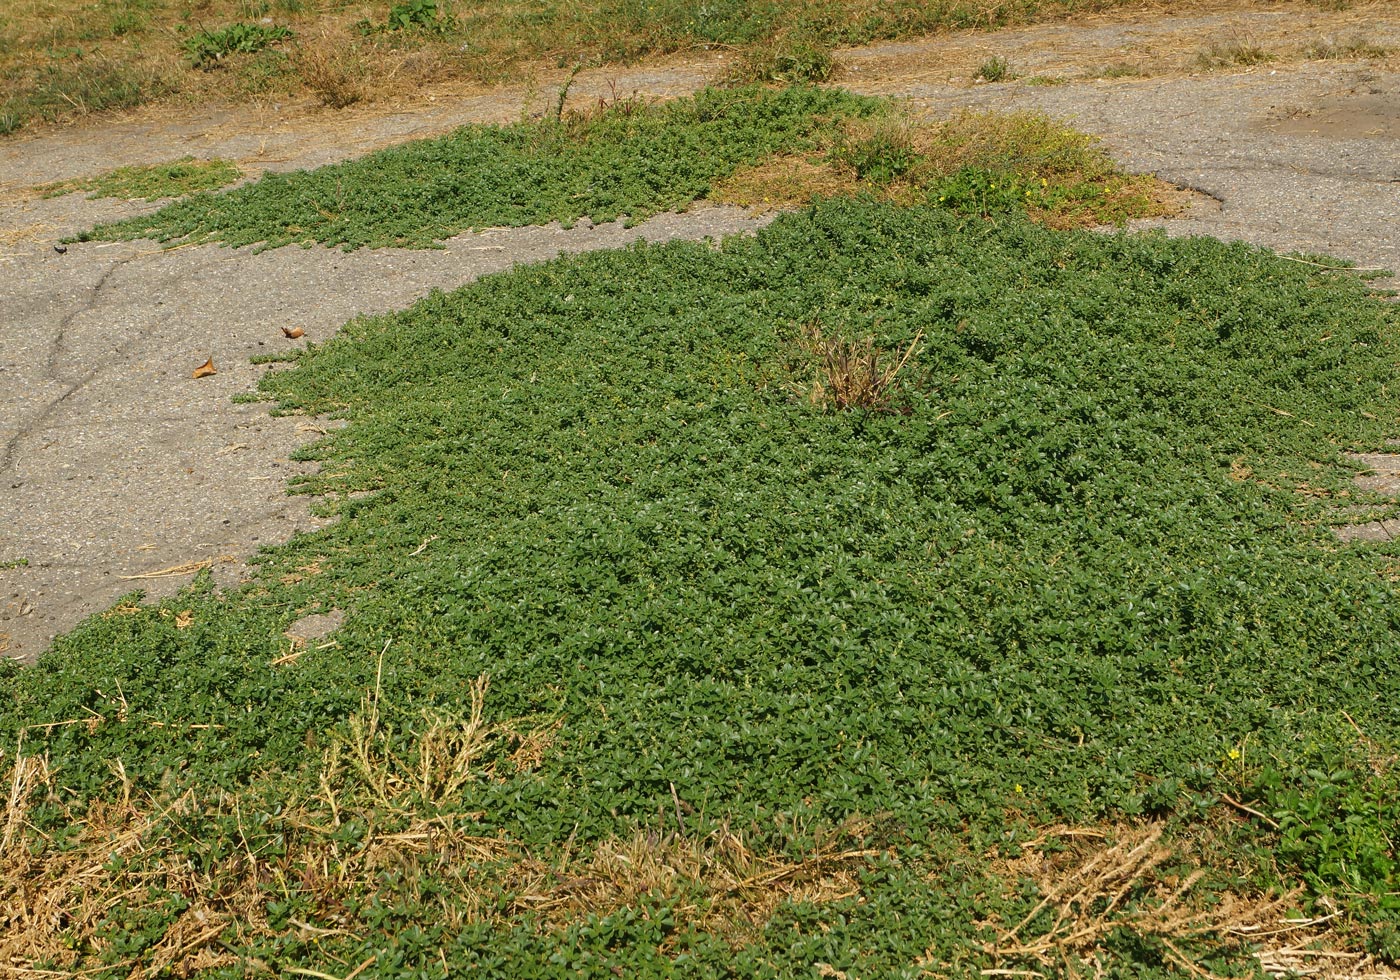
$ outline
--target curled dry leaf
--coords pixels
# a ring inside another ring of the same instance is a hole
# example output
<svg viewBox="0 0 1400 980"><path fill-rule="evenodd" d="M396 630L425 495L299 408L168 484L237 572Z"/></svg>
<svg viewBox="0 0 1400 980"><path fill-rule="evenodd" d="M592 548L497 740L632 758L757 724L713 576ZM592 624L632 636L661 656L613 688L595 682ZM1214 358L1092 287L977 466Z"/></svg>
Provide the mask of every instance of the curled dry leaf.
<svg viewBox="0 0 1400 980"><path fill-rule="evenodd" d="M287 327L285 326L281 328L286 337L292 339L298 339L304 335L304 330L300 327Z"/></svg>
<svg viewBox="0 0 1400 980"><path fill-rule="evenodd" d="M194 618L193 610L187 609L181 611L176 614L174 624L176 628L182 630L187 628L193 624Z"/></svg>
<svg viewBox="0 0 1400 980"><path fill-rule="evenodd" d="M216 374L217 370L213 364L212 357L206 361L206 362L195 369L192 376L195 378L200 378Z"/></svg>

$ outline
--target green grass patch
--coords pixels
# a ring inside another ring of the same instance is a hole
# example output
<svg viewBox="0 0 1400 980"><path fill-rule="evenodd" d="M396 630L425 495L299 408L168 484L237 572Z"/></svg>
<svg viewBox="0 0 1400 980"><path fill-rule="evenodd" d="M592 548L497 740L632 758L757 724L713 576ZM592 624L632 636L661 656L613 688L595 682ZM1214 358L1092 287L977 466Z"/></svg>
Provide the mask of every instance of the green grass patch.
<svg viewBox="0 0 1400 980"><path fill-rule="evenodd" d="M994 83L1010 80L1015 77L1012 73L1009 61L1005 58L1000 56L994 56L984 61L978 68L974 78L981 81Z"/></svg>
<svg viewBox="0 0 1400 980"><path fill-rule="evenodd" d="M36 667L0 679L0 743L37 760L22 860L56 860L122 798L160 816L110 869L140 883L64 967L147 967L188 909L227 909L244 868L263 868L219 940L233 956L371 976L471 967L487 975L591 973L789 976L826 967L859 976L1043 968L1034 943L1079 915L1104 918L1081 954L1117 975L1166 975L1184 949L1217 972L1251 968L1222 925L1160 942L1144 918L1117 927L1113 915L1146 913L1184 879L1164 856L1135 869L1127 903L1036 908L1057 886L1009 862L1045 823L1168 818L1195 840L1242 811L1216 805L1225 793L1267 816L1217 833L1230 846L1210 881L1269 900L1267 884L1303 878L1344 905L1383 949L1394 927L1393 754L1400 731L1394 545L1341 547L1327 529L1349 507L1393 514L1393 502L1357 491L1343 449L1377 449L1396 429L1396 311L1346 276L1218 240L1053 232L1011 214L997 220L859 201L832 201L727 243L642 246L515 269L391 315L361 318L262 383L282 411L337 413L350 423L304 453L323 469L299 484L340 520L264 554L256 582L226 597L203 584L154 608L124 604L64 637ZM813 333L908 358L872 411L833 411L811 403ZM566 895L608 879L599 863L623 841L715 846L693 869L584 911ZM745 919L706 919L728 887L823 852L833 863L771 881L836 882L807 894L793 887ZM344 610L333 645L292 648L282 632L301 613ZM429 823L444 835L439 851L404 851ZM172 852L184 877L141 876ZM752 865L715 843L738 833Z"/></svg>
<svg viewBox="0 0 1400 980"><path fill-rule="evenodd" d="M836 68L832 52L829 46L813 39L785 35L773 39L770 43L752 45L735 64L729 73L730 80L739 83L757 82L800 83L819 83L827 80Z"/></svg>
<svg viewBox="0 0 1400 980"><path fill-rule="evenodd" d="M473 227L572 222L584 216L603 222L624 216L637 221L660 211L682 207L705 195L714 181L771 153L814 147L833 132L841 118L880 113L883 103L838 92L799 87L776 91L754 88L710 91L652 108L626 103L594 114L506 126L467 126L444 138L421 141L318 170L266 175L255 184L220 195L201 195L171 205L151 216L98 226L83 238L219 241L231 245L259 244L266 247L317 242L349 249L367 246L424 247Z"/></svg>
<svg viewBox="0 0 1400 980"><path fill-rule="evenodd" d="M90 199L109 197L130 200L154 201L165 198L183 197L195 193L221 188L241 178L242 174L235 164L219 158L200 162L190 155L172 162L145 166L130 166L118 168L93 178L71 179L38 186L37 190L45 199L75 192L86 192Z"/></svg>

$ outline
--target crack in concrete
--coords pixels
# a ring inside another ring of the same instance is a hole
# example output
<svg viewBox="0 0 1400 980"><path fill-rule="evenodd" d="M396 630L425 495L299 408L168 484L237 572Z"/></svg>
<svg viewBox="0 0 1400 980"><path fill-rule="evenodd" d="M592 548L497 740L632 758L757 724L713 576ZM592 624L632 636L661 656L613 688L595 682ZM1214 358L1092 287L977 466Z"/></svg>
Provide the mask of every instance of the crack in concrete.
<svg viewBox="0 0 1400 980"><path fill-rule="evenodd" d="M60 380L56 366L66 339L67 332L77 318L90 311L96 306L98 298L114 274L139 256L132 255L119 259L101 275L95 284L89 288L88 295L78 308L66 315L57 326L46 357L44 372L45 380ZM95 377L103 365L96 364L42 408L39 412L21 424L15 433L0 450L0 474L15 471L15 456L20 442L78 391ZM132 343L130 337L116 347L112 353L119 356Z"/></svg>
<svg viewBox="0 0 1400 980"><path fill-rule="evenodd" d="M75 309L60 320L53 335L46 360L45 373L49 379L58 380L56 366L66 338L67 330L77 318L93 309L102 291L114 274L137 257L133 255L121 258L103 272L95 284L89 289L87 298Z"/></svg>

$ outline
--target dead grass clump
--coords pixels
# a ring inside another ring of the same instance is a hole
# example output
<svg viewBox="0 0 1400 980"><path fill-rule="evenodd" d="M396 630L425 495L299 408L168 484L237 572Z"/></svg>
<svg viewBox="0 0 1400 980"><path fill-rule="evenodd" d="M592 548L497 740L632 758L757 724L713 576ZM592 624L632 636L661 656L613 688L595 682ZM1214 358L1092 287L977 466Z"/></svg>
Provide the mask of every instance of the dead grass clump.
<svg viewBox="0 0 1400 980"><path fill-rule="evenodd" d="M562 718L532 728L518 720L489 726L484 720L484 703L490 680L483 674L469 686L470 707L465 717L430 709L421 711L421 724L414 728L400 728L382 719L379 687L362 701L361 710L348 720L346 734L335 737L325 755L321 772L321 798L335 814L342 805L365 803L395 812L413 812L422 807L450 806L470 782L497 779L538 768L562 725ZM485 760L488 755L503 756L506 772L495 762Z"/></svg>
<svg viewBox="0 0 1400 980"><path fill-rule="evenodd" d="M757 937L783 902L831 902L858 894L860 869L881 852L859 845L868 828L854 823L836 830L797 860L757 853L727 827L694 837L684 832L684 803L675 797L678 830L666 835L648 831L602 843L585 853L532 853L517 843L473 832L482 814L405 811L389 778L375 784L395 806L351 806L348 789L336 786L309 801L288 801L271 817L256 804L229 795L203 804L187 793L168 803L132 800L128 785L118 801L93 803L84 813L70 813L62 842L41 832L31 820L34 805L62 806L51 766L43 757L24 755L22 741L8 767L0 832L0 971L22 976L80 972L96 963L116 973L181 976L244 962L249 949L313 940L333 957L331 946L342 936L354 946L380 926L368 919L377 905L413 908L451 936L472 923L494 920L504 925L525 916L545 928L561 927L585 914L605 915L644 901L663 900L737 945ZM445 760L444 772L456 773L485 729L474 707L470 733L422 750L421 757ZM524 742L527 757L545 751L544 741ZM361 759L382 765L382 757L365 750ZM115 953L123 945L141 950L123 958ZM143 939L135 948L127 940L138 931Z"/></svg>
<svg viewBox="0 0 1400 980"><path fill-rule="evenodd" d="M1384 58L1390 53L1389 49L1370 40L1363 34L1355 34L1346 38L1320 37L1304 45L1302 49L1303 58L1311 60L1374 59Z"/></svg>
<svg viewBox="0 0 1400 980"><path fill-rule="evenodd" d="M7 799L6 834L0 841L0 967L41 976L38 964L73 971L108 954L123 937L123 923L142 930L151 939L140 955L107 967L143 976L182 975L241 962L229 946L279 937L322 938L350 933L314 924L342 920L348 902L380 893L385 872L394 874L421 900L421 884L450 871L459 886L440 901L439 914L459 924L483 913L495 884L483 870L512 852L508 842L472 835L469 820L417 819L380 830L375 816L359 816L367 829L352 836L323 812L293 807L278 826L277 841L255 833L234 798L209 807L198 805L188 793L167 806L96 803L74 823L80 829L60 846L27 826L25 796L48 785L51 774L44 763L22 758L13 767L19 789ZM193 854L183 822L232 821L240 827L235 840L210 840L202 853ZM269 900L294 892L305 899L306 916L274 922Z"/></svg>
<svg viewBox="0 0 1400 980"><path fill-rule="evenodd" d="M1141 78L1147 73L1141 66L1125 61L1119 61L1090 68L1084 74L1085 78L1104 79Z"/></svg>
<svg viewBox="0 0 1400 980"><path fill-rule="evenodd" d="M803 208L817 199L854 195L860 186L853 174L827 161L799 155L774 155L752 166L741 169L714 184L708 196L711 202L740 206L759 213Z"/></svg>
<svg viewBox="0 0 1400 980"><path fill-rule="evenodd" d="M301 80L321 104L333 109L345 108L365 99L368 66L355 43L322 35L321 39L302 45L291 55L292 67Z"/></svg>
<svg viewBox="0 0 1400 980"><path fill-rule="evenodd" d="M648 900L682 900L679 911L704 929L721 935L737 947L755 939L783 903L827 904L860 894L859 872L884 851L858 846L869 827L855 820L836 830L798 861L754 853L740 836L726 826L700 838L678 832L667 836L642 831L630 838L607 841L579 860L566 857L552 866L516 866L525 875L514 880L515 909L539 915L559 927L588 912L604 914Z"/></svg>
<svg viewBox="0 0 1400 980"><path fill-rule="evenodd" d="M873 337L855 339L824 334L817 323L806 325L799 341L800 346L815 363L814 375L810 381L796 386L811 405L840 411L858 409L881 412L893 410L897 379L914 357L923 336L920 330L903 351L888 352L876 345Z"/></svg>
<svg viewBox="0 0 1400 980"><path fill-rule="evenodd" d="M1042 897L1036 907L985 947L999 968L985 973L1038 977L1050 975L1101 976L1113 938L1128 933L1161 949L1166 959L1185 973L1201 980L1216 980L1191 951L1203 942L1216 954L1226 947L1255 958L1264 972L1276 977L1299 974L1335 978L1397 978L1400 974L1386 969L1367 953L1337 948L1346 941L1330 928L1336 916L1304 917L1293 912L1301 900L1301 887L1283 894L1241 895L1202 887L1207 869L1191 866L1164 838L1164 824L1108 828L1104 830L1053 828L1023 847L1021 856L994 869L1007 883L1032 879Z"/></svg>
<svg viewBox="0 0 1400 980"><path fill-rule="evenodd" d="M1247 39L1237 37L1229 40L1213 42L1197 52L1194 61L1195 67L1205 70L1214 70L1233 67L1249 67L1267 63L1275 60L1275 56L1263 47Z"/></svg>

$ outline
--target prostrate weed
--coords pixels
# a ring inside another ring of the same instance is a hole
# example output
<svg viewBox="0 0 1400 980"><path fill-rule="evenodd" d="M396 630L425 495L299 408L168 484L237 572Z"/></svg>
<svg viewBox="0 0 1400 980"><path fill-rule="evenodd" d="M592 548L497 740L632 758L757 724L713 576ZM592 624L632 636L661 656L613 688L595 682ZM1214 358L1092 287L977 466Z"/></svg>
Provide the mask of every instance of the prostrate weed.
<svg viewBox="0 0 1400 980"><path fill-rule="evenodd" d="M361 318L262 383L282 411L338 414L350 423L305 453L323 468L300 484L340 520L264 555L258 580L234 595L201 584L154 608L125 603L63 638L36 667L0 679L0 741L13 772L0 869L8 961L97 976L246 970L345 976L896 976L1084 972L1109 976L1238 975L1315 934L1264 935L1326 894L1356 963L1394 960L1400 618L1394 545L1339 546L1328 523L1394 513L1393 502L1356 491L1344 450L1379 448L1398 422L1396 308L1370 298L1355 277L1217 240L1054 232L1009 215L997 220L862 201L831 201L725 243L633 247L519 268L387 316ZM868 410L810 396L863 364L880 384ZM329 642L305 648L282 635L297 616L335 608L347 617Z"/></svg>
<svg viewBox="0 0 1400 980"><path fill-rule="evenodd" d="M754 88L709 91L652 108L625 103L585 115L505 126L470 125L442 138L421 141L318 170L265 175L258 183L225 194L198 196L148 216L98 227L83 237L217 240L230 245L261 244L265 247L317 242L349 249L366 246L425 246L473 227L571 222L585 216L605 222L625 215L633 220L687 205L707 192L712 182L769 154L811 149L844 118L883 112L885 103L840 92L797 87L776 91Z"/></svg>
<svg viewBox="0 0 1400 980"><path fill-rule="evenodd" d="M241 179L242 173L234 163L220 159L197 161L191 155L168 163L145 166L130 166L118 168L93 178L63 180L39 186L35 190L47 198L75 192L87 192L90 199L109 197L131 200L142 199L149 201L179 197L203 191L215 190Z"/></svg>
<svg viewBox="0 0 1400 980"><path fill-rule="evenodd" d="M788 207L808 203L816 196L867 194L907 203L925 200L979 215L1022 210L1049 224L1063 227L1113 222L1162 213L1152 177L1121 174L1093 139L1035 113L970 113L936 124L918 125L889 102L804 86L776 90L754 87L711 90L655 107L626 100L580 114L565 112L565 88L555 118L506 126L471 125L442 138L421 141L312 171L267 174L258 182L227 193L194 196L149 215L97 226L80 240L147 238L269 247L316 242L344 247L425 247L470 228L626 218L634 221L705 198L751 206L776 199Z"/></svg>

